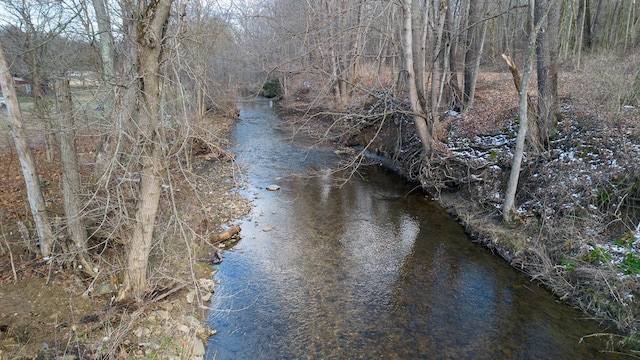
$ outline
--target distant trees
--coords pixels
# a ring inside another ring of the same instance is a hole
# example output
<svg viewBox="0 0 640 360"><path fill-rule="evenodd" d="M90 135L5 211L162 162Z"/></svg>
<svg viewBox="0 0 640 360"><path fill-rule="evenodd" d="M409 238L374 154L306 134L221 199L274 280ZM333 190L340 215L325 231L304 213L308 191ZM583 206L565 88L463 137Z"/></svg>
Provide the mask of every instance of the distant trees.
<svg viewBox="0 0 640 360"><path fill-rule="evenodd" d="M466 23L465 38L464 75L464 89L463 96L465 109L471 108L474 100L476 85L479 68L485 43L485 39L488 26L488 21L484 17L486 16L487 0L483 1L470 1L468 4L468 14Z"/></svg>
<svg viewBox="0 0 640 360"><path fill-rule="evenodd" d="M188 1L178 6L183 15L175 20L178 33L171 41L171 54L166 58L170 61L173 74L169 75L178 86L194 96L194 101L186 101L186 103L195 105L198 115L202 116L209 110L213 108L222 108L225 101L234 100L234 94L230 96L224 92L230 89L235 90L238 74L243 72L244 55L237 53L236 42L236 33L225 18L227 14L218 12L216 7L212 2L200 1ZM181 102L177 106L185 105Z"/></svg>
<svg viewBox="0 0 640 360"><path fill-rule="evenodd" d="M34 103L34 113L45 128L44 136L48 160L52 161L53 157L52 120L49 115L51 110L49 104L43 99L43 95L49 88L51 84L49 82L55 70L55 65L59 63L57 56L64 54L63 48L58 49L57 54L53 49L57 39L77 15L77 10L72 11L62 3L50 1L27 2L21 1L6 1L3 8L15 21L14 25L5 30L5 35L9 35L11 43L17 48L20 59L25 71L21 75L29 79Z"/></svg>

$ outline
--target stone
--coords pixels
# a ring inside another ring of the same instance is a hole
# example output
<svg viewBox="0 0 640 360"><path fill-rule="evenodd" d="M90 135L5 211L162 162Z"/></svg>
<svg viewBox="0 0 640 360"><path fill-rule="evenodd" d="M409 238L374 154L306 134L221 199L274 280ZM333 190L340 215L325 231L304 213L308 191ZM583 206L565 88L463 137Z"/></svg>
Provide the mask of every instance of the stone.
<svg viewBox="0 0 640 360"><path fill-rule="evenodd" d="M192 304L196 295L196 294L195 290L190 290L186 296L186 299L187 303Z"/></svg>
<svg viewBox="0 0 640 360"><path fill-rule="evenodd" d="M134 332L133 332L136 337L140 338L144 336L148 336L151 334L151 330L149 328L143 327L142 327L135 329Z"/></svg>
<svg viewBox="0 0 640 360"><path fill-rule="evenodd" d="M264 228L263 226L263 231L266 232L267 232L271 231L275 229L275 226L265 226Z"/></svg>
<svg viewBox="0 0 640 360"><path fill-rule="evenodd" d="M109 294L116 291L115 287L113 284L109 283L102 283L96 287L95 291L97 294L102 295Z"/></svg>
<svg viewBox="0 0 640 360"><path fill-rule="evenodd" d="M204 356L205 352L205 347L202 341L201 340L196 338L194 341L192 348L192 356Z"/></svg>
<svg viewBox="0 0 640 360"><path fill-rule="evenodd" d="M214 282L212 279L202 278L198 280L198 284L201 289L208 292L213 292L215 283Z"/></svg>
<svg viewBox="0 0 640 360"><path fill-rule="evenodd" d="M273 185L268 185L266 188L266 190L271 191L275 191L280 190L280 186L279 185L271 184Z"/></svg>
<svg viewBox="0 0 640 360"><path fill-rule="evenodd" d="M178 326L178 330L184 333L188 333L190 332L190 328L187 325L181 324Z"/></svg>
<svg viewBox="0 0 640 360"><path fill-rule="evenodd" d="M79 358L75 355L60 355L62 356L58 356L54 359L59 360L76 360Z"/></svg>
<svg viewBox="0 0 640 360"><path fill-rule="evenodd" d="M150 313L149 318L154 317L158 319L159 320L168 320L169 318L169 312L164 310L157 310Z"/></svg>

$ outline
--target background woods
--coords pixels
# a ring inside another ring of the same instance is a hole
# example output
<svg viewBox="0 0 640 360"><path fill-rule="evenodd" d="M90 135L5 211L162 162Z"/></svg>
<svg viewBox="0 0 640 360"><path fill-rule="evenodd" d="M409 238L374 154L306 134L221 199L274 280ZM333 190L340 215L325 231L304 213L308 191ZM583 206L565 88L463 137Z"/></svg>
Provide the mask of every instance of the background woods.
<svg viewBox="0 0 640 360"><path fill-rule="evenodd" d="M578 305L630 333L638 332L637 307L627 300L639 291L632 277L614 278L620 274L635 276L640 272L638 245L640 171L637 160L640 95L640 2L612 0L282 0L256 1L154 0L32 1L2 0L0 31L0 74L6 109L0 110L4 143L19 159L29 206L20 206L17 198L2 198L8 210L0 212L1 231L22 235L0 252L37 254L57 266L73 269L86 283L111 283L119 301L147 298L167 278L163 260L169 248L184 240L189 260L194 260L191 245L208 240L228 219L202 210L211 208L194 165L197 156L221 162L230 159L219 131L220 117L237 117L236 99L257 94L277 99L305 123L331 127L322 135L346 146L357 145L359 158L372 151L391 159L404 175L443 201L470 198L473 210L456 208L457 215L470 228L490 223L484 243L498 247L504 257L549 284L561 296L574 296ZM617 262L593 254L616 240L626 249ZM200 213L198 219L178 205L188 191L193 194L191 213ZM575 285L590 275L603 281L589 290ZM51 180L43 181L42 172L54 173L60 189L52 189ZM397 138L385 143L378 134L394 129ZM498 235L510 230L522 235L508 241ZM576 264L585 266L584 274L574 272ZM616 286L603 285L616 278Z"/></svg>

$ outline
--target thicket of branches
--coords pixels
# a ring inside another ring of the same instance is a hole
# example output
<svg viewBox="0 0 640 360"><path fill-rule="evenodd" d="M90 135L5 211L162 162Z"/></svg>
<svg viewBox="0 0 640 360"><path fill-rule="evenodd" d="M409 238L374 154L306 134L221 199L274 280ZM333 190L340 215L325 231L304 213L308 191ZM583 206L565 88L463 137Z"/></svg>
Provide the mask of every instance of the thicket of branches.
<svg viewBox="0 0 640 360"><path fill-rule="evenodd" d="M7 113L14 136L21 133L26 122L31 130L21 135L26 145L20 157L28 158L31 144L45 141L49 162L61 162L64 206L31 205L38 233L23 232L30 249L40 252L45 259L73 267L87 277L120 278L119 299L144 297L148 286L149 258L153 248L161 249L164 237L183 238L188 242L203 236L184 220L175 204L176 184L189 187L197 195L197 178L191 167L194 148L223 156L222 141L214 131L211 114L222 116L235 115L235 73L239 73L234 61L236 34L226 10L203 1L127 1L115 3L98 0L92 2L56 1L41 0L32 2L2 1L10 25L1 26L2 42L9 70L3 73L11 82L18 77L28 84L11 93L8 85L3 87L6 102L13 105ZM92 169L81 168L75 139L79 136L93 144ZM26 178L30 200L43 197L35 163L24 171L35 174L36 178ZM115 247L116 257L103 256ZM155 219L164 219L161 227Z"/></svg>

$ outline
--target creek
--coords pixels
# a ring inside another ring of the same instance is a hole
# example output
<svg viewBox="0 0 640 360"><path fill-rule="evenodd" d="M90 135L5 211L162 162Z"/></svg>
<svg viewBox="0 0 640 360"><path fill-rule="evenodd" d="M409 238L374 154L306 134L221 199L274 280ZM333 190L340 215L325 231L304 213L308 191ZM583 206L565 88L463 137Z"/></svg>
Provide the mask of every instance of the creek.
<svg viewBox="0 0 640 360"><path fill-rule="evenodd" d="M234 248L227 251L215 277L220 283L212 300L208 323L218 333L208 341L206 359L348 359L363 358L408 359L603 359L616 357L599 351L605 345L594 337L580 341L583 336L604 331L595 321L585 319L584 314L559 302L546 290L485 249L473 243L458 224L436 203L393 173L377 166L364 166L347 182L337 179L328 168L339 160L331 148L316 145L302 135L293 136L293 130L276 115L269 100L259 100L239 102L241 120L234 129L232 151L246 172L247 185L240 191L253 199L255 206L251 214L240 223L242 239ZM266 191L269 184L280 185L279 191Z"/></svg>

